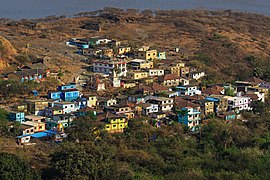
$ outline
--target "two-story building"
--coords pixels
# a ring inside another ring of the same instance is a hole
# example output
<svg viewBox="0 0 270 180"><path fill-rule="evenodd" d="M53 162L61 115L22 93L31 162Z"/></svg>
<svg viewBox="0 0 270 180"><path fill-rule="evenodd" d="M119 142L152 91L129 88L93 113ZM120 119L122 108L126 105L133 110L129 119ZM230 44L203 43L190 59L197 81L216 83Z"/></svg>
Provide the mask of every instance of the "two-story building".
<svg viewBox="0 0 270 180"><path fill-rule="evenodd" d="M45 107L49 107L48 106L49 101L45 100L37 99L37 100L35 99L33 100L26 100L27 107L27 111L32 114L36 115L41 116L45 115Z"/></svg>
<svg viewBox="0 0 270 180"><path fill-rule="evenodd" d="M148 60L154 60L158 58L158 54L157 50L149 50L151 49L144 51L140 51L136 52L135 56L138 58Z"/></svg>
<svg viewBox="0 0 270 180"><path fill-rule="evenodd" d="M23 112L10 112L9 115L9 121L11 121L16 122L14 121L19 122L21 123L25 121L25 113Z"/></svg>
<svg viewBox="0 0 270 180"><path fill-rule="evenodd" d="M109 114L105 117L99 118L98 116L98 118L100 121L105 123L105 130L106 130L110 133L120 133L124 132L124 131L128 126L128 119L123 116L116 115L112 114Z"/></svg>
<svg viewBox="0 0 270 180"><path fill-rule="evenodd" d="M118 76L126 76L127 70L127 63L125 61L107 60L97 60L93 62L93 72L101 73L106 74L111 74L115 73Z"/></svg>
<svg viewBox="0 0 270 180"><path fill-rule="evenodd" d="M176 88L176 92L178 92L178 96L192 96L197 94L201 94L201 92L196 85L188 85L186 86L177 86Z"/></svg>
<svg viewBox="0 0 270 180"><path fill-rule="evenodd" d="M202 113L207 117L207 116L215 114L214 101L213 101L206 99L201 99L203 100L199 100L196 102L200 105Z"/></svg>
<svg viewBox="0 0 270 180"><path fill-rule="evenodd" d="M241 97L235 97L225 96L224 98L228 99L228 110L231 111L229 110L242 111L244 110L248 111L252 110L252 106L251 105L252 99L249 97L239 96Z"/></svg>
<svg viewBox="0 0 270 180"><path fill-rule="evenodd" d="M57 91L50 91L48 94L48 98L51 99L57 100L55 99L61 99L65 101L70 101L75 100L80 97L80 94L78 89L76 89L76 84L75 84L71 83L73 84L62 85L64 86L58 86Z"/></svg>
<svg viewBox="0 0 270 180"><path fill-rule="evenodd" d="M201 119L200 116L201 112L197 111L199 110L194 109L191 107L186 107L182 108L182 109L178 111L178 122L179 122L189 127L190 128L191 128L200 124Z"/></svg>
<svg viewBox="0 0 270 180"><path fill-rule="evenodd" d="M116 48L116 54L120 54L118 55L129 53L131 51L131 47L127 46L120 46Z"/></svg>
<svg viewBox="0 0 270 180"><path fill-rule="evenodd" d="M131 60L129 63L128 61L128 65L131 69L135 70L146 69L150 69L154 67L153 62L148 60L140 59L135 59Z"/></svg>
<svg viewBox="0 0 270 180"><path fill-rule="evenodd" d="M152 104L158 105L158 109L159 111L163 111L165 112L167 111L171 111L173 107L174 101L173 103L173 98L160 97L150 96L146 99L149 99L145 102Z"/></svg>

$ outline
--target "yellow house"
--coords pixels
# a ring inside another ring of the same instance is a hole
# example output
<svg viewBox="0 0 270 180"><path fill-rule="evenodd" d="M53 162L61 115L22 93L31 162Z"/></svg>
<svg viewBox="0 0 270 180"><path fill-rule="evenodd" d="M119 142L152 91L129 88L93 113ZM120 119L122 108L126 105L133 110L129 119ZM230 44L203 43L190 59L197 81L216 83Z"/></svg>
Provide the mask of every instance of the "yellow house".
<svg viewBox="0 0 270 180"><path fill-rule="evenodd" d="M22 125L32 127L34 128L34 132L41 132L46 130L45 125L45 123L44 122L30 121L25 121L27 122L22 122Z"/></svg>
<svg viewBox="0 0 270 180"><path fill-rule="evenodd" d="M20 105L15 105L15 107L14 107L16 111L21 112L27 112L27 104L18 104Z"/></svg>
<svg viewBox="0 0 270 180"><path fill-rule="evenodd" d="M105 128L109 133L117 133L124 132L124 129L128 127L128 120L124 117L109 117L111 118L107 118Z"/></svg>
<svg viewBox="0 0 270 180"><path fill-rule="evenodd" d="M170 74L177 74L179 77L181 74L181 68L185 67L185 63L180 61L179 62L175 61L163 60L165 61L161 61L158 63L158 67L161 69L164 69L165 73Z"/></svg>
<svg viewBox="0 0 270 180"><path fill-rule="evenodd" d="M114 53L113 49L111 48L103 47L102 50L102 54L109 57L113 57Z"/></svg>
<svg viewBox="0 0 270 180"><path fill-rule="evenodd" d="M202 99L204 100L200 100L199 103L203 112L205 116L207 116L211 114L212 114L216 113L214 111L214 102L212 101L208 101L210 100Z"/></svg>
<svg viewBox="0 0 270 180"><path fill-rule="evenodd" d="M162 112L156 112L158 113L153 113L152 117L156 118L157 119L167 118L166 117L166 113Z"/></svg>
<svg viewBox="0 0 270 180"><path fill-rule="evenodd" d="M152 60L157 59L158 55L157 50L147 50L145 51L138 51L137 54L137 58L148 60Z"/></svg>
<svg viewBox="0 0 270 180"><path fill-rule="evenodd" d="M123 54L127 53L131 51L131 47L125 47L121 46L117 48L117 54Z"/></svg>
<svg viewBox="0 0 270 180"><path fill-rule="evenodd" d="M131 88L136 86L136 83L134 82L127 82L123 84L123 87L126 88Z"/></svg>
<svg viewBox="0 0 270 180"><path fill-rule="evenodd" d="M135 71L131 72L128 72L127 74L127 78L129 78L135 80L146 78L148 77L148 72L140 71Z"/></svg>

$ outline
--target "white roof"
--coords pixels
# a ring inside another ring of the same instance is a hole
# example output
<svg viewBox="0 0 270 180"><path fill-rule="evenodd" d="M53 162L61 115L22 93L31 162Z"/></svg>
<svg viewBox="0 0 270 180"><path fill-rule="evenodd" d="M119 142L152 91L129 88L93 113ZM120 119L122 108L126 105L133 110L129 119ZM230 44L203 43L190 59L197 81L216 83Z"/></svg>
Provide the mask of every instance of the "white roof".
<svg viewBox="0 0 270 180"><path fill-rule="evenodd" d="M134 59L129 62L140 62L138 63L142 62L145 62L147 60L141 59Z"/></svg>

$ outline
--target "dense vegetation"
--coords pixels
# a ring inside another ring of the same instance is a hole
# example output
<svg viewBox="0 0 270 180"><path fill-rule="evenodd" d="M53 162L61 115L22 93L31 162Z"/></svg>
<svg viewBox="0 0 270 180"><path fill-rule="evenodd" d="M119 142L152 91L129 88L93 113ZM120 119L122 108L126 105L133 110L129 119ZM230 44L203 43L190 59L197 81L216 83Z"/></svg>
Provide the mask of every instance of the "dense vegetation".
<svg viewBox="0 0 270 180"><path fill-rule="evenodd" d="M59 145L43 144L45 149L40 149L36 146L30 148L26 152L31 153L35 148L38 152L38 156L45 154L49 159L45 161L41 158L31 157L29 153L27 164L16 156L7 154L1 154L0 159L0 170L5 177L10 177L10 168L17 169L17 164L23 168L38 165L35 163L40 163L44 166L38 169L43 179L158 179L226 179L230 178L235 179L270 179L268 168L270 164L270 123L269 114L264 110L259 113L244 113L244 119L247 121L235 121L227 124L223 120L217 119L208 120L208 123L203 125L198 133L189 133L186 128L177 123L159 128L154 127L145 122L146 118L139 118L131 121L128 129L122 134L109 134L101 129L104 127L90 113L88 117L77 119L75 125L67 130L69 136L67 140ZM31 169L27 168L25 176L29 177L38 176ZM1 128L7 127L2 119ZM15 135L13 134L1 134L6 137ZM22 177L20 170L18 168L18 177ZM4 117L5 112L1 112L1 117ZM10 159L12 156L12 164Z"/></svg>
<svg viewBox="0 0 270 180"><path fill-rule="evenodd" d="M51 164L43 173L43 179L63 178L68 179L166 179L226 179L230 178L237 179L269 179L270 175L267 170L270 164L269 136L270 122L267 113L259 116L250 114L246 114L248 122L235 122L227 124L221 120L210 120L207 124L203 126L197 134L188 134L180 124L176 123L168 127L156 128L143 123L144 119L133 120L130 124L130 128L123 134L116 134L112 135L102 131L98 128L92 128L97 126L96 122L88 118L79 119L76 126L69 130L70 136L69 140L61 144L51 156ZM82 131L77 131L79 126Z"/></svg>

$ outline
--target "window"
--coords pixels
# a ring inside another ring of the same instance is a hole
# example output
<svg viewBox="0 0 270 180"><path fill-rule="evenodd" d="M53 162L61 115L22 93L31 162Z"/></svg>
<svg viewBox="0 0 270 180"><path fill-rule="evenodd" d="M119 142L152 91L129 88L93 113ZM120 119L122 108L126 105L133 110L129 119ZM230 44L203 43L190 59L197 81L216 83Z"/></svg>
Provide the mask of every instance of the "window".
<svg viewBox="0 0 270 180"><path fill-rule="evenodd" d="M70 107L73 107L73 105L70 105Z"/></svg>
<svg viewBox="0 0 270 180"><path fill-rule="evenodd" d="M34 129L31 129L31 132L34 132Z"/></svg>
<svg viewBox="0 0 270 180"><path fill-rule="evenodd" d="M109 128L109 125L107 125L106 128Z"/></svg>
<svg viewBox="0 0 270 180"><path fill-rule="evenodd" d="M67 106L64 106L64 108L67 108Z"/></svg>
<svg viewBox="0 0 270 180"><path fill-rule="evenodd" d="M39 129L43 129L43 126L39 126Z"/></svg>
<svg viewBox="0 0 270 180"><path fill-rule="evenodd" d="M113 125L113 127L116 127L116 125Z"/></svg>

